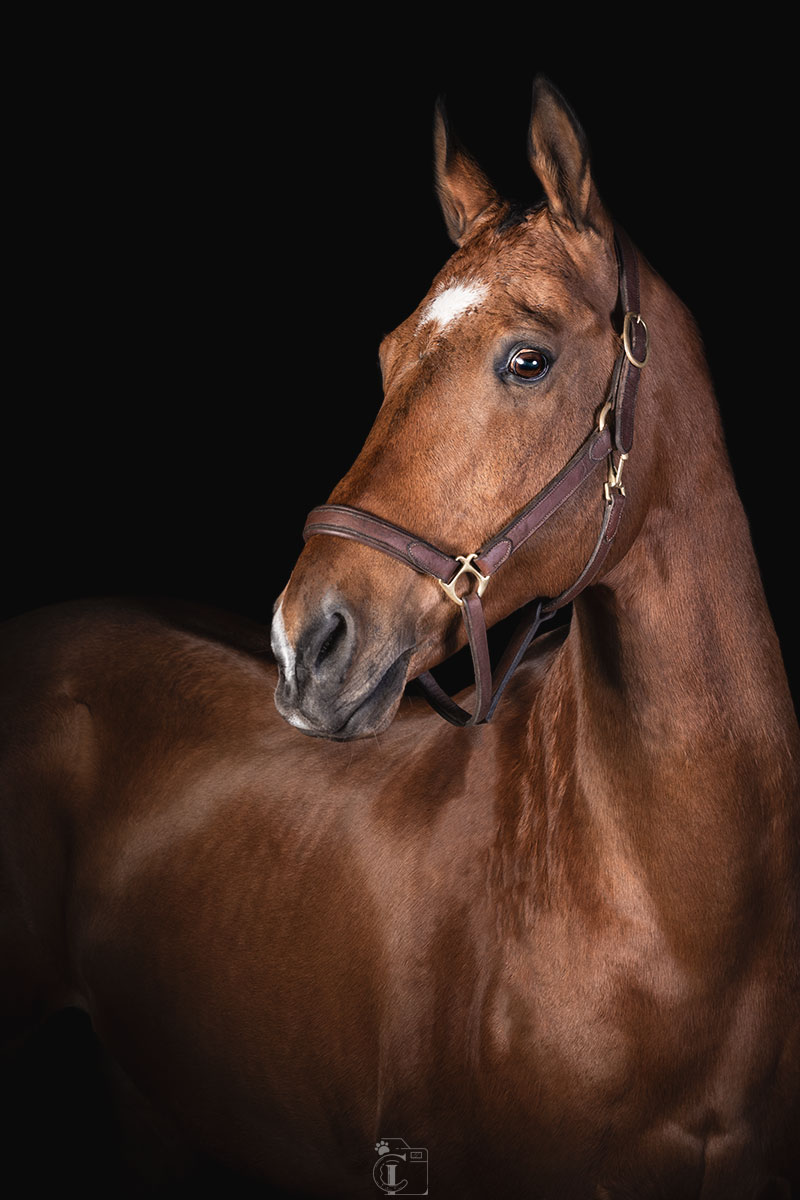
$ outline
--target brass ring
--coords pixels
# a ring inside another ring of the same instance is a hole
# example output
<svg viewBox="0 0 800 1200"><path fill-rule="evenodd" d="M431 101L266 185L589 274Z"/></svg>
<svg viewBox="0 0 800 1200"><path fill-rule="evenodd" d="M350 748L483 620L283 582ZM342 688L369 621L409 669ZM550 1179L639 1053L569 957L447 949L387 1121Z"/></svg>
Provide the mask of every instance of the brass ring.
<svg viewBox="0 0 800 1200"><path fill-rule="evenodd" d="M623 344L626 356L631 363L638 368L643 368L648 361L650 348L649 341L649 333L646 324L640 314L629 311L625 313L622 332ZM630 326L634 322L643 326L645 335L645 351L644 358L639 360L634 356L631 341Z"/></svg>

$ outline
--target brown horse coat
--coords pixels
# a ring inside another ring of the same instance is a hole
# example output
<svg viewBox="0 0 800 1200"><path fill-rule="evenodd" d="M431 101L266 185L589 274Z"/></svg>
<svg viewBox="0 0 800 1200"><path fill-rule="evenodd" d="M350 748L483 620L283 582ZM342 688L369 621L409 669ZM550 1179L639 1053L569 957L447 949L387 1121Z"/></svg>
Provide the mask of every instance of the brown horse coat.
<svg viewBox="0 0 800 1200"><path fill-rule="evenodd" d="M432 1197L739 1198L785 1195L797 1172L800 1053L798 978L798 730L693 320L661 279L642 262L642 304L653 347L642 385L624 526L600 581L576 601L571 625L535 645L489 726L459 731L405 695L404 682L448 654L462 638L456 610L431 581L356 543L315 536L306 547L276 611L277 674L262 629L232 616L124 602L58 606L9 622L3 638L2 949L7 981L0 1014L8 1033L64 1002L85 1006L107 1050L186 1142L299 1196L375 1196L375 1143L395 1136L427 1151ZM331 499L376 511L460 554L481 544L557 471L596 420L618 344L611 319L616 286L608 220L593 187L580 129L554 89L538 83L530 152L548 203L515 220L440 126L437 183L457 250L417 312L383 346L386 401L360 456ZM486 592L487 616L496 622L536 594L554 595L575 577L595 535L601 499L583 490ZM536 338L551 366L533 386L501 374L510 352Z"/></svg>

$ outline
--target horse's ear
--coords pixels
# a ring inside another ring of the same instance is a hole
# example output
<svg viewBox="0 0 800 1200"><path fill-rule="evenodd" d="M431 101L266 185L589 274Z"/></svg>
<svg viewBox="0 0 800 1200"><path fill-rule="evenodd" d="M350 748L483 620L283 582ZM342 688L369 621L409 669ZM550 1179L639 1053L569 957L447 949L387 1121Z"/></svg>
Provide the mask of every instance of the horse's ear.
<svg viewBox="0 0 800 1200"><path fill-rule="evenodd" d="M558 222L580 230L591 228L604 233L608 230L609 220L597 193L590 171L588 144L583 130L570 107L555 87L542 75L534 80L531 118L529 132L529 161L544 189L549 211Z"/></svg>
<svg viewBox="0 0 800 1200"><path fill-rule="evenodd" d="M457 141L450 130L443 102L440 98L436 103L434 123L434 160L436 189L449 235L456 245L462 245L474 230L484 214L488 215L488 210L496 210L500 203L499 197L479 166Z"/></svg>

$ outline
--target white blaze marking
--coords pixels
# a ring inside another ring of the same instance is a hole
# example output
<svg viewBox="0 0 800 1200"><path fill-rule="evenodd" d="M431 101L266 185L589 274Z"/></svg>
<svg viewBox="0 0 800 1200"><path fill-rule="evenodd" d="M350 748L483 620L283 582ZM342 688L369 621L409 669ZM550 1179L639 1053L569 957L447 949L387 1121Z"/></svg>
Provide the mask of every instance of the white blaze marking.
<svg viewBox="0 0 800 1200"><path fill-rule="evenodd" d="M469 281L452 284L437 295L425 308L420 318L419 328L434 321L441 329L461 316L470 309L480 304L485 298L489 287L481 281Z"/></svg>
<svg viewBox="0 0 800 1200"><path fill-rule="evenodd" d="M282 610L282 599L273 617L271 629L271 643L273 652L288 682L293 682L294 678L296 656L286 633ZM289 724L301 730L313 730L313 726L302 717L296 714L285 716Z"/></svg>
<svg viewBox="0 0 800 1200"><path fill-rule="evenodd" d="M291 680L294 675L295 661L295 653L287 637L282 612L282 601L273 617L271 629L271 642L273 652L287 679Z"/></svg>

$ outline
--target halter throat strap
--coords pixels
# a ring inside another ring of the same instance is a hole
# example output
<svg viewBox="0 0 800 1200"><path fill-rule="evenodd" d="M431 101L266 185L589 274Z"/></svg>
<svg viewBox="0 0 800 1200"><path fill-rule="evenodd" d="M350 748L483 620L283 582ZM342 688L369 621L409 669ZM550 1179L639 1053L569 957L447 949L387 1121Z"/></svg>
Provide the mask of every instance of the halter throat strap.
<svg viewBox="0 0 800 1200"><path fill-rule="evenodd" d="M361 542L436 580L450 599L460 607L473 663L476 687L472 713L464 709L446 694L429 671L415 681L433 708L453 724L466 727L490 721L505 688L543 622L575 598L595 579L613 544L625 505L625 489L621 482L622 469L632 447L636 396L640 375L649 355L649 335L639 310L639 276L636 252L623 230L615 226L615 243L618 265L619 306L622 314L622 345L613 370L610 387L596 427L560 472L501 530L473 554L453 556L407 530L373 514L351 506L334 504L315 507L306 519L304 538L323 533ZM494 573L569 500L588 477L595 475L604 464L607 472L603 487L604 508L597 541L576 581L556 598L538 598L519 609L521 620L496 669L492 671L482 597Z"/></svg>

